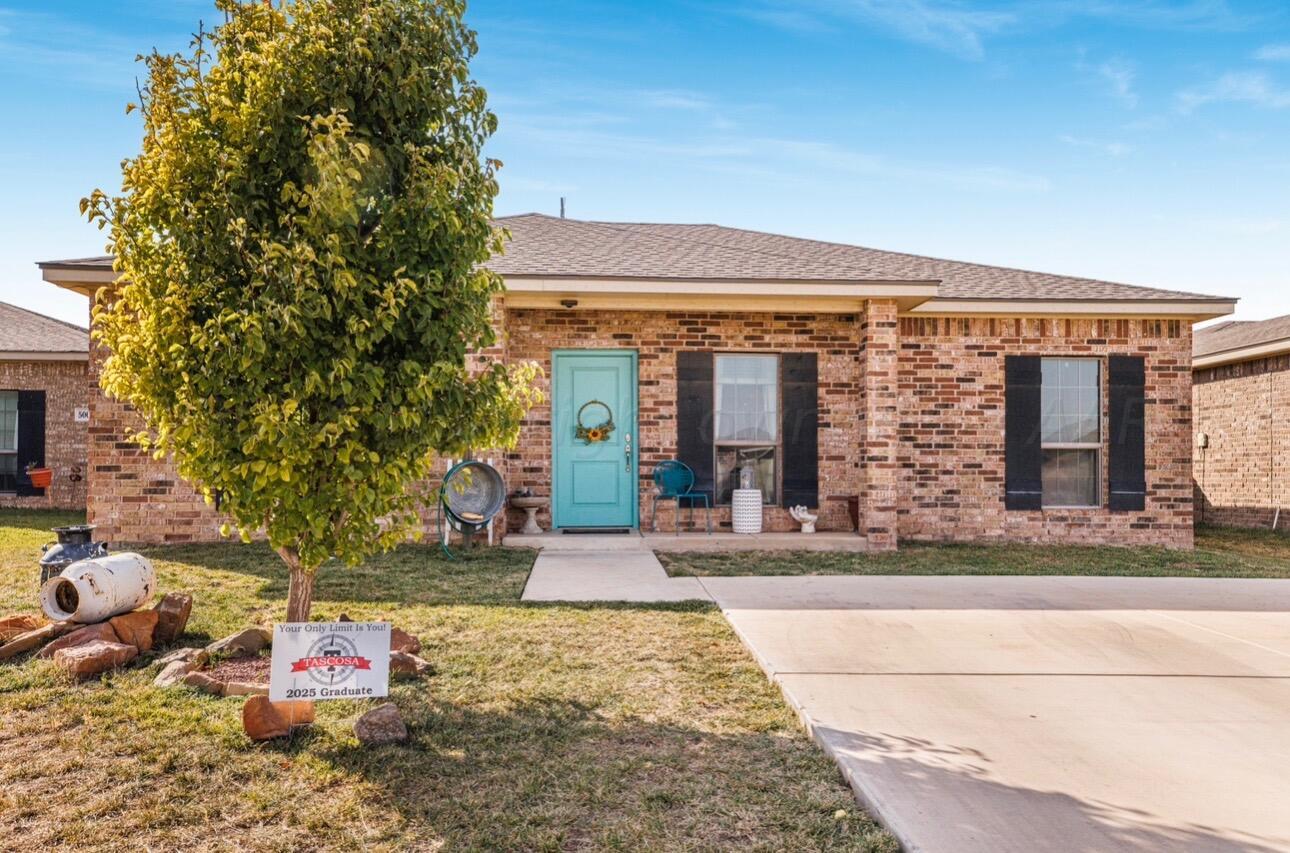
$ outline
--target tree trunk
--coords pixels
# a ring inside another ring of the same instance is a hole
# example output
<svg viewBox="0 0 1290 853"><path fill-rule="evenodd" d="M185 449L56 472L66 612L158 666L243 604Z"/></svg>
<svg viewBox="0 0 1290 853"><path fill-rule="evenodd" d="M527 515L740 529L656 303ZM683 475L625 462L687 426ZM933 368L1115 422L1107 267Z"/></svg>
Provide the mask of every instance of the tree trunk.
<svg viewBox="0 0 1290 853"><path fill-rule="evenodd" d="M308 621L311 608L317 569L311 570L303 567L294 548L281 548L277 551L289 568L289 586L286 622L303 622Z"/></svg>

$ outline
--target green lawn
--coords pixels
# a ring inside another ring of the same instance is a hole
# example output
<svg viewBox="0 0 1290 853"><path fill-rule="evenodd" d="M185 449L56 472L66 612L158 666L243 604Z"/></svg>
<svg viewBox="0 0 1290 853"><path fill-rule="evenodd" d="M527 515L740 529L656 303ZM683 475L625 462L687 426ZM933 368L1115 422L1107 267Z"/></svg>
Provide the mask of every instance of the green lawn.
<svg viewBox="0 0 1290 853"><path fill-rule="evenodd" d="M1290 536L1279 532L1225 528L1199 528L1194 551L1173 551L1160 548L1132 548L1010 545L991 546L902 544L897 552L876 554L821 552L658 553L659 558L671 576L814 575L1060 575L1279 578L1290 578Z"/></svg>
<svg viewBox="0 0 1290 853"><path fill-rule="evenodd" d="M389 618L420 636L437 676L392 690L414 736L409 746L360 750L350 724L372 702L320 702L317 724L288 741L255 746L240 731L240 700L152 689L150 668L136 668L81 685L68 684L45 660L0 664L0 832L7 849L199 849L784 850L823 849L895 851L895 842L858 810L834 766L810 741L716 610L706 606L541 606L517 602L534 555L528 551L490 550L452 564L431 547L408 547L357 570L332 568L320 576L315 617ZM151 550L161 591L190 590L196 600L187 640L196 645L252 623L268 623L285 610L285 581L278 559L261 545L220 544ZM36 563L49 526L77 520L71 515L0 510L0 613L34 610Z"/></svg>

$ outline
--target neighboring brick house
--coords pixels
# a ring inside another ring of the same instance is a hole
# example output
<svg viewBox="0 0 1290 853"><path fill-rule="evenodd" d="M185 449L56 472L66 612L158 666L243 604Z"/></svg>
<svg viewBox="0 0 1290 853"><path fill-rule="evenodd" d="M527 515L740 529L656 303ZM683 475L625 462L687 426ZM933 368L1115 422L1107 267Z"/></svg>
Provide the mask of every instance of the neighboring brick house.
<svg viewBox="0 0 1290 853"><path fill-rule="evenodd" d="M1199 522L1233 526L1290 528L1290 400L1290 315L1258 322L1224 322L1196 331L1193 342L1193 398L1195 433L1194 475L1196 484L1197 518Z"/></svg>
<svg viewBox="0 0 1290 853"><path fill-rule="evenodd" d="M677 457L695 469L698 488L714 494L718 524L730 524L729 495L742 467L751 469L765 498L764 522L770 530L796 530L787 508L800 503L819 508L821 530L856 530L875 549L895 548L899 540L1079 542L1192 546L1191 324L1231 313L1233 300L882 251L715 226L585 222L531 214L499 220L512 233L507 253L489 262L508 285L495 310L503 340L488 357L540 363L549 402L529 413L518 446L499 462L508 486L554 497L542 521L560 528L649 526L654 464ZM112 538L178 541L216 537L218 519L165 464L154 462L122 441L130 415L119 403L94 397L89 514ZM113 280L109 258L42 263L46 280L87 294ZM659 523L670 527L672 510L664 508Z"/></svg>
<svg viewBox="0 0 1290 853"><path fill-rule="evenodd" d="M86 329L0 302L0 507L84 508L86 504L87 435L90 388L88 377L88 334ZM29 465L51 467L53 479L47 488L34 488L26 472Z"/></svg>

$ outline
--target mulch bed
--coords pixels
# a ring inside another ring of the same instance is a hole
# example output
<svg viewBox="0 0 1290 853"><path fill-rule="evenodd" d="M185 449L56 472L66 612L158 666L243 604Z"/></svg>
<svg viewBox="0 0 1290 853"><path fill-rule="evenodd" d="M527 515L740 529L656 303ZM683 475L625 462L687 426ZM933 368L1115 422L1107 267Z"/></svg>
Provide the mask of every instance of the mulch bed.
<svg viewBox="0 0 1290 853"><path fill-rule="evenodd" d="M205 671L207 675L221 681L240 681L245 682L268 683L270 674L271 658L267 656L236 658L222 661L216 666Z"/></svg>

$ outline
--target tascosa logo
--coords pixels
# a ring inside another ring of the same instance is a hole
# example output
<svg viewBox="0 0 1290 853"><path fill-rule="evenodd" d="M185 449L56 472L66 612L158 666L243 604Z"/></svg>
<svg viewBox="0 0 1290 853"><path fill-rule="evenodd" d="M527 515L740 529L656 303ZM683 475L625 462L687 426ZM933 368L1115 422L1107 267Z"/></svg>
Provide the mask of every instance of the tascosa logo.
<svg viewBox="0 0 1290 853"><path fill-rule="evenodd" d="M306 656L293 662L291 668L292 673L305 672L316 683L323 686L332 686L348 680L356 670L371 670L371 660L358 655L355 643L346 637L334 633L322 636L311 645Z"/></svg>

